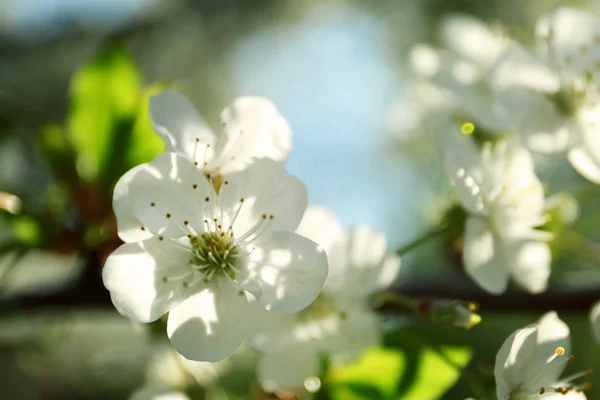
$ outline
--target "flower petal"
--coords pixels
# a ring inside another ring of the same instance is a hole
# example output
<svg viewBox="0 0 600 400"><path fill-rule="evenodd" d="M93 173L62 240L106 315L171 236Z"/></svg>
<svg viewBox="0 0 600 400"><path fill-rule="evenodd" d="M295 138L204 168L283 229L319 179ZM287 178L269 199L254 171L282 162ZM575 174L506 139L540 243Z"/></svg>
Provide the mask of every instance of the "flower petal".
<svg viewBox="0 0 600 400"><path fill-rule="evenodd" d="M537 337L537 333L538 329L537 325L529 325L527 327L517 330L506 339L496 356L494 372L496 383L496 390L498 399L506 399L510 397L512 391L517 388L523 383L536 351Z"/></svg>
<svg viewBox="0 0 600 400"><path fill-rule="evenodd" d="M481 21L466 14L460 14L456 13L448 16L443 19L441 26L442 39L446 45L462 57L474 62L480 66L485 67L491 65L496 59L505 47L508 41L500 35L496 35Z"/></svg>
<svg viewBox="0 0 600 400"><path fill-rule="evenodd" d="M495 237L486 220L476 217L469 217L466 223L463 252L463 259L466 271L475 281L480 287L493 294L500 294L505 291L508 283L508 272L503 255L498 248L498 239Z"/></svg>
<svg viewBox="0 0 600 400"><path fill-rule="evenodd" d="M568 153L568 159L572 166L584 177L593 183L600 184L600 160L595 156L590 147L585 146L581 146L571 149Z"/></svg>
<svg viewBox="0 0 600 400"><path fill-rule="evenodd" d="M176 276L186 273L189 269L188 264L189 254L178 245L167 240L160 241L156 237L139 242L123 244L108 257L102 272L102 276L105 287L110 291L112 301L117 310L124 316L140 322L152 322L168 311L182 300L181 281L175 281L163 282L163 277Z"/></svg>
<svg viewBox="0 0 600 400"><path fill-rule="evenodd" d="M242 171L226 177L227 184L222 185L219 195L220 206L224 209L225 226L232 225L234 234L237 239L255 227L258 223L262 224L260 231L294 230L298 227L307 204L307 194L305 185L299 180L285 171L281 164L269 159L259 159ZM235 218L235 222L231 221Z"/></svg>
<svg viewBox="0 0 600 400"><path fill-rule="evenodd" d="M595 63L600 57L600 46L596 39L600 33L600 19L592 14L581 10L564 7L558 7L540 19L536 28L541 50L556 69L560 70L563 80L578 86L585 85L589 73L595 70Z"/></svg>
<svg viewBox="0 0 600 400"><path fill-rule="evenodd" d="M325 251L329 255L334 244L338 241L344 238L344 231L338 217L331 211L325 207L317 206L310 206L305 212L300 224L296 230L296 233L309 239L320 245Z"/></svg>
<svg viewBox="0 0 600 400"><path fill-rule="evenodd" d="M165 89L158 94L150 97L149 102L149 111L151 120L155 130L165 143L167 152L174 152L182 154L192 161L196 161L201 165L212 158L212 149L206 150L206 144L214 145L215 139L214 135L202 118L196 111L194 107L184 96L170 89Z"/></svg>
<svg viewBox="0 0 600 400"><path fill-rule="evenodd" d="M200 283L201 287L197 292L182 302L169 313L167 332L172 344L181 355L190 360L216 362L232 355L242 343L246 335L245 328L248 322L248 302L244 291L237 287L227 276L215 276L208 284Z"/></svg>
<svg viewBox="0 0 600 400"><path fill-rule="evenodd" d="M387 248L387 240L384 234L366 225L352 228L343 241L334 246L328 256L329 260L330 270L326 284L327 288L345 297L353 297L362 301L367 296L378 290L386 287L394 281L399 268L399 258L386 258Z"/></svg>
<svg viewBox="0 0 600 400"><path fill-rule="evenodd" d="M217 147L215 160L208 167L220 167L222 173L228 173L240 170L252 162L254 158L268 158L278 161L284 161L288 156L292 143L292 134L290 126L286 120L278 111L272 102L264 97L247 97L236 98L221 114L224 134Z"/></svg>
<svg viewBox="0 0 600 400"><path fill-rule="evenodd" d="M315 242L291 232L279 231L259 237L261 238L251 245L253 249L250 255L247 273L240 274L239 279L242 285L256 297L257 301L267 309L284 313L292 313L300 311L313 302L321 290L327 275L328 267L326 254Z"/></svg>
<svg viewBox="0 0 600 400"><path fill-rule="evenodd" d="M305 342L292 346L278 348L278 352L271 352L263 355L258 362L257 369L258 379L265 390L271 392L278 390L291 389L303 389L305 378L319 375L319 354L317 348L312 346L310 342Z"/></svg>
<svg viewBox="0 0 600 400"><path fill-rule="evenodd" d="M182 393L166 387L142 387L133 393L129 400L190 400L189 397Z"/></svg>
<svg viewBox="0 0 600 400"><path fill-rule="evenodd" d="M164 153L149 163L139 166L136 173L128 184L128 200L131 204L137 218L148 231L168 237L176 238L185 236L192 231L199 233L204 231L204 218L211 218L212 210L216 195L211 185L193 163L182 156L175 153ZM207 202L207 198L212 201Z"/></svg>
<svg viewBox="0 0 600 400"><path fill-rule="evenodd" d="M481 214L485 212L484 205L481 195L482 185L484 177L479 151L473 142L467 138L449 138L443 135L442 139L444 150L444 168L446 175L453 187L462 205L469 213L476 214Z"/></svg>
<svg viewBox="0 0 600 400"><path fill-rule="evenodd" d="M536 352L529 368L524 378L525 386L529 388L534 393L538 391L540 387L546 387L554 384L558 382L560 376L567 365L566 360L571 355L570 331L568 327L558 316L556 312L552 311L545 314L541 317L538 323ZM564 351L564 355L556 355L557 348L562 348ZM548 360L554 360L549 363Z"/></svg>
<svg viewBox="0 0 600 400"><path fill-rule="evenodd" d="M549 245L544 242L528 241L518 240L516 241L504 242L502 246L504 255L506 260L506 266L511 272L512 278L521 286L526 289L531 293L542 293L547 287L548 281L550 274L551 254Z"/></svg>
<svg viewBox="0 0 600 400"><path fill-rule="evenodd" d="M140 229L143 225L137 217L135 213L135 209L129 196L129 186L137 174L141 172L147 167L143 164L133 168L124 174L118 181L114 189L113 198L113 209L117 220L118 236L125 242L134 242L147 239L153 235L150 231Z"/></svg>

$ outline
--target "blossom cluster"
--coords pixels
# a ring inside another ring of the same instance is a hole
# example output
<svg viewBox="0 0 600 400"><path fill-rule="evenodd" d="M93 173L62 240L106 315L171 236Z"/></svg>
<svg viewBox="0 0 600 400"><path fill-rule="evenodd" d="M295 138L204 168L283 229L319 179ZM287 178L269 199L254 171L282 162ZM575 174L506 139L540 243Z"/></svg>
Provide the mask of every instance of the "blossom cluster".
<svg viewBox="0 0 600 400"><path fill-rule="evenodd" d="M171 346L164 354L186 374L229 358L245 343L259 354L256 379L267 393L285 390L319 390L310 383L322 373L323 360L333 366L350 363L368 348L381 344L383 327L371 304L371 297L394 284L400 268L400 257L389 251L386 236L365 224L345 230L336 215L326 208L308 205L306 185L285 170L284 163L292 147L291 126L268 99L256 97L236 98L221 114L219 131L213 132L186 98L167 88L150 99L150 117L155 131L165 143L165 152L148 163L136 166L121 177L114 189L113 206L123 244L107 258L101 277L119 314L143 324L163 320ZM402 120L394 125L404 139L416 131L431 132L440 145L443 170L465 214L461 252L465 271L480 288L497 296L507 291L511 282L529 293L542 293L551 283L552 244L555 234L546 225L560 196L547 196L545 186L536 173L536 154L564 154L574 169L591 182L600 184L599 94L600 18L582 11L560 7L540 19L536 28L538 51L534 53L507 36L488 29L483 23L463 16L448 18L441 26L447 49L416 45L409 56L415 77L410 92L415 95L400 105ZM575 381L591 374L589 370L561 379L562 372L572 361L569 327L552 311L535 323L514 332L498 351L494 372L498 400L560 397L583 400L589 385ZM438 299L407 304L416 312L469 329L481 319L457 301ZM186 399L184 395L168 388L146 387L133 394L133 399ZM600 302L590 313L595 332L600 340Z"/></svg>

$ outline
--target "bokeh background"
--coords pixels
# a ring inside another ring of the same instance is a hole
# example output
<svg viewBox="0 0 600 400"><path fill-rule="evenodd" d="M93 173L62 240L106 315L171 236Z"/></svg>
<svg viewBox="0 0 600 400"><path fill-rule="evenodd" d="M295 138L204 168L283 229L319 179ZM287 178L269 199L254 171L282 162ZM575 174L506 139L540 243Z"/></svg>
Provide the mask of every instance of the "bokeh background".
<svg viewBox="0 0 600 400"><path fill-rule="evenodd" d="M600 12L600 4L592 1L446 0L365 1L361 0L1 0L0 5L0 399L124 399L147 380L176 383L178 378L168 375L169 363L158 356L165 340L149 326L135 325L115 312L100 277L103 260L119 244L111 208L112 185L128 168L149 160L162 149L148 121L147 96L170 85L187 95L209 122L216 123L220 111L237 95L259 95L271 98L293 127L294 146L286 168L307 183L310 204L326 205L337 213L346 227L366 222L387 234L391 250L402 247L435 226L454 203L449 185L445 182L433 137L424 133L408 139L398 134L398 124L411 123L402 112L408 89L407 53L412 45L422 42L439 44L439 21L458 12L477 17L531 46L536 18L556 5L565 4ZM600 238L599 189L578 176L562 158L538 158L538 172L550 192L567 191L579 201L579 216L569 245L554 249L553 277L549 291L534 297L514 289L499 297L487 296L464 276L460 263L460 232L446 232L407 254L395 289L414 297L443 297L478 301L484 323L469 331L431 325L393 308L383 310L389 330L386 349L373 350L358 364L333 373L329 390L335 399L463 399L493 388L493 358L510 332L536 320L543 312L555 309L572 328L575 351L574 371L591 367L600 360L600 346L594 341L588 321L589 308L600 294ZM229 361L224 373L209 368L199 372L194 386L185 385L195 398L220 399L264 398L253 382L254 353L247 351Z"/></svg>

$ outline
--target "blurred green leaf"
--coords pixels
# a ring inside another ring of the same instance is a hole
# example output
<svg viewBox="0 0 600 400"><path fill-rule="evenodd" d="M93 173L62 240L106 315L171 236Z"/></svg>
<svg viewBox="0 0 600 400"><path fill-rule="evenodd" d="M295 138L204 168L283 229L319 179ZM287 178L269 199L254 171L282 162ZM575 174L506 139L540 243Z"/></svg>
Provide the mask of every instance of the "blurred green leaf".
<svg viewBox="0 0 600 400"><path fill-rule="evenodd" d="M81 177L87 180L93 180L103 173L107 167L110 159L111 148L119 127L123 126L123 121L128 119L133 120L138 108L141 80L138 70L125 49L120 45L112 45L106 49L88 64L82 67L74 76L71 83L70 95L71 107L68 118L68 126L70 139L77 154L77 168Z"/></svg>
<svg viewBox="0 0 600 400"><path fill-rule="evenodd" d="M396 350L384 349L378 348L365 352L361 359L350 365L339 368L332 369L328 377L329 390L333 399L357 400L362 399L394 399L396 392L396 383L400 377L405 364L405 360L403 354Z"/></svg>
<svg viewBox="0 0 600 400"><path fill-rule="evenodd" d="M417 369L416 378L410 388L406 393L402 393L398 398L404 400L433 400L441 398L444 393L457 381L460 376L461 372L457 367L464 367L469 361L471 357L471 349L462 347L464 348L442 348L441 353L431 348L426 348L421 351L419 357L420 358Z"/></svg>
<svg viewBox="0 0 600 400"><path fill-rule="evenodd" d="M37 245L41 243L43 234L42 229L38 221L31 217L23 215L24 216L19 216L13 219L12 224L12 232L14 237L19 243L31 246Z"/></svg>
<svg viewBox="0 0 600 400"><path fill-rule="evenodd" d="M139 103L134 127L129 148L127 154L127 165L131 167L150 161L158 155L164 150L164 143L155 132L152 126L149 114L148 103L150 96L159 92L167 85L164 84L155 84L144 90L141 101Z"/></svg>

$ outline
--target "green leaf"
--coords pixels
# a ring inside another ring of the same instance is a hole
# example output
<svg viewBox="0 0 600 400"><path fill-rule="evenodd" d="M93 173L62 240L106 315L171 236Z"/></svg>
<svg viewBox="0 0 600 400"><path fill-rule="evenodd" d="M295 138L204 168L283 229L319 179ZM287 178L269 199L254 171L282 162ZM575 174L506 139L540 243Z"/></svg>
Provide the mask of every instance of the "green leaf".
<svg viewBox="0 0 600 400"><path fill-rule="evenodd" d="M328 388L333 399L348 400L371 399L393 399L396 392L396 383L400 377L405 363L403 354L395 350L377 348L364 353L362 357L355 363L343 367L333 368L327 378Z"/></svg>
<svg viewBox="0 0 600 400"><path fill-rule="evenodd" d="M71 106L68 118L69 137L77 154L77 169L81 177L89 181L94 180L105 171L109 163L111 146L118 127L123 120L134 119L138 106L141 79L138 70L125 49L120 45L111 45L89 63L76 72L72 79L70 91L70 98Z"/></svg>
<svg viewBox="0 0 600 400"><path fill-rule="evenodd" d="M167 85L164 84L156 84L144 90L141 101L139 102L137 112L135 123L131 139L127 154L127 163L129 168L144 163L148 162L164 151L164 143L153 129L150 118L148 102L150 96L159 92Z"/></svg>
<svg viewBox="0 0 600 400"><path fill-rule="evenodd" d="M397 399L406 400L433 400L441 398L444 393L457 381L460 376L461 372L457 367L464 367L469 361L471 357L471 350L468 348L455 348L450 347L440 349L441 353L431 348L425 348L420 352L418 365L415 379L407 392L401 394Z"/></svg>

